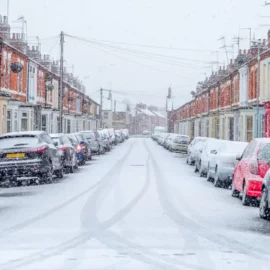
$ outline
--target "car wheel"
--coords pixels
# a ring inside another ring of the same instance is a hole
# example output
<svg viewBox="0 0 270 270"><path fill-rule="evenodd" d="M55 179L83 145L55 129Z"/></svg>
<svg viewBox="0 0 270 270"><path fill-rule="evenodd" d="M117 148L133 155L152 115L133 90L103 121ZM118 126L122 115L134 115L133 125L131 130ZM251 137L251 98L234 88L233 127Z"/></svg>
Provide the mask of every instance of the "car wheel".
<svg viewBox="0 0 270 270"><path fill-rule="evenodd" d="M195 161L195 167L194 172L197 173L198 171L197 166Z"/></svg>
<svg viewBox="0 0 270 270"><path fill-rule="evenodd" d="M211 174L210 171L210 166L208 165L207 179L208 182L211 182L212 180Z"/></svg>
<svg viewBox="0 0 270 270"><path fill-rule="evenodd" d="M243 191L242 200L242 204L246 206L250 205L251 197L247 195L247 192L246 183L244 183Z"/></svg>
<svg viewBox="0 0 270 270"><path fill-rule="evenodd" d="M221 182L219 178L218 169L217 167L215 170L214 183L213 181L214 187L221 187Z"/></svg>
<svg viewBox="0 0 270 270"><path fill-rule="evenodd" d="M75 171L75 165L74 167L73 165L69 167L69 173L73 174Z"/></svg>
<svg viewBox="0 0 270 270"><path fill-rule="evenodd" d="M232 197L239 197L240 192L239 191L235 189L234 181L232 180L232 186L231 193ZM233 179L233 177L231 178Z"/></svg>
<svg viewBox="0 0 270 270"><path fill-rule="evenodd" d="M204 177L204 174L201 162L200 160L199 169L199 175L200 177Z"/></svg>
<svg viewBox="0 0 270 270"><path fill-rule="evenodd" d="M52 165L48 170L50 171L46 172L43 176L42 174L41 180L41 183L45 183L49 184L53 182L53 168Z"/></svg>
<svg viewBox="0 0 270 270"><path fill-rule="evenodd" d="M264 219L270 220L270 208L268 206L268 201L267 196L268 194L266 188L264 188L262 192L262 196L260 202L259 210L260 216L263 220Z"/></svg>
<svg viewBox="0 0 270 270"><path fill-rule="evenodd" d="M63 168L60 169L55 172L55 174L58 179L62 179L64 176L63 172Z"/></svg>

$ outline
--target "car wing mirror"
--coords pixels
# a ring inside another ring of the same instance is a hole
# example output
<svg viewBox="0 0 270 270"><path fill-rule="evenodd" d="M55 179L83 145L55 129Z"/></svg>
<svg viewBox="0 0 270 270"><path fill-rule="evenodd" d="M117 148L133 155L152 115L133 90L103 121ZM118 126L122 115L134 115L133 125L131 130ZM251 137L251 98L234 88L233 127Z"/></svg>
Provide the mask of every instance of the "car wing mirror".
<svg viewBox="0 0 270 270"><path fill-rule="evenodd" d="M211 150L211 152L209 153L213 154L217 154L217 151L215 150Z"/></svg>
<svg viewBox="0 0 270 270"><path fill-rule="evenodd" d="M236 160L240 161L242 157L242 155L238 153L236 155Z"/></svg>
<svg viewBox="0 0 270 270"><path fill-rule="evenodd" d="M58 147L56 146L58 146L58 142L54 142L54 144L53 142L54 146Z"/></svg>

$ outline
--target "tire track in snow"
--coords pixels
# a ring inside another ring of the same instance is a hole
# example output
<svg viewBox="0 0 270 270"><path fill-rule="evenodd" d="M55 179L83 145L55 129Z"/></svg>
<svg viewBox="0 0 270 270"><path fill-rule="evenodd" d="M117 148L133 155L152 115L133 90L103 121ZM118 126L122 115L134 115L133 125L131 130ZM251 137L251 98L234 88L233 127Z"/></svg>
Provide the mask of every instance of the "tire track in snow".
<svg viewBox="0 0 270 270"><path fill-rule="evenodd" d="M96 236L95 235L99 229L95 228L89 231L89 228L85 228L86 231L78 236L70 239L67 241L58 245L51 247L44 251L34 253L10 263L1 264L0 267L1 270L15 269L38 262L42 260L50 258L63 253L69 250L79 246L85 243ZM111 176L117 171L120 170L124 163L123 163L130 153L134 145L133 143L132 145L127 153L122 159L118 161L116 166L100 181L102 181L99 186L90 197L87 203L87 207L91 207L87 209L85 204L84 210L87 212L83 214L89 215L91 212L91 208L96 205L96 201L99 197L104 191L103 187L104 188L108 182L109 183L112 178ZM149 182L147 180L143 187L133 200L120 211L114 215L106 221L100 224L103 229L106 229L116 223L127 215L145 194L149 186ZM91 205L88 206L89 202Z"/></svg>
<svg viewBox="0 0 270 270"><path fill-rule="evenodd" d="M226 246L231 248L231 249L243 254L250 255L259 260L269 260L270 256L262 254L266 251L259 249L254 249L254 247L248 246L245 247L243 244L222 234L212 231L208 228L201 225L195 222L179 212L175 207L171 201L171 197L166 188L163 174L160 170L156 162L154 157L149 149L145 143L145 147L147 148L152 160L155 170L158 189L161 204L164 210L169 217L182 227L189 230L194 233L212 242L221 246ZM197 212L188 205L187 202L182 199L181 202L188 210L191 213L195 216L199 217L199 213Z"/></svg>
<svg viewBox="0 0 270 270"><path fill-rule="evenodd" d="M195 266L199 270L205 270L210 268L207 268L192 264L178 261L173 259L169 262L165 259L160 256L160 254L154 252L142 246L135 244L130 241L125 239L118 234L111 231L107 231L108 227L98 221L97 217L96 208L94 208L93 211L88 211L92 214L87 218L88 222L84 221L85 227L89 229L89 227L97 231L95 238L105 245L114 250L118 251L124 249L128 251L126 255L136 260L150 265L160 269L180 270L189 268L193 270ZM147 188L144 193L146 193L150 184L150 170L149 166L150 162L150 158L148 158L147 163L147 174L146 178ZM93 197L92 196L87 209L91 208L95 203L97 201L92 201Z"/></svg>

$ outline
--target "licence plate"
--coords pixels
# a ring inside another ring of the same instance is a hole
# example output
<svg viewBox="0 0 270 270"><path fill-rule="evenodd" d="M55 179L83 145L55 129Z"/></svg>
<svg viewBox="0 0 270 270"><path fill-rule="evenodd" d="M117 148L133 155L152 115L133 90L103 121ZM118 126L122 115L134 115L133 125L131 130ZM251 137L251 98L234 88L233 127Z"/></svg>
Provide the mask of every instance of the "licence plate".
<svg viewBox="0 0 270 270"><path fill-rule="evenodd" d="M10 159L23 158L25 157L25 153L15 153L13 154L7 154L6 157Z"/></svg>

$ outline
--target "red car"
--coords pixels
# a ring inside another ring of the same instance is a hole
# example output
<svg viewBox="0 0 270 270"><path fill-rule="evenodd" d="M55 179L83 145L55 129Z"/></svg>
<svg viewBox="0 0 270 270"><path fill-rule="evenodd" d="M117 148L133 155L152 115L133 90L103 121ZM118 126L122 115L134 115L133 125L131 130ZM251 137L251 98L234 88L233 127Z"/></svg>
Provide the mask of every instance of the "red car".
<svg viewBox="0 0 270 270"><path fill-rule="evenodd" d="M234 170L232 182L232 197L239 197L240 194L242 194L242 205L250 205L251 199L255 198L260 199L262 192L261 193L263 179L270 166L267 164L270 159L270 138L260 138L258 139L253 139L248 145L244 151L241 157L239 155L237 158L239 161Z"/></svg>

